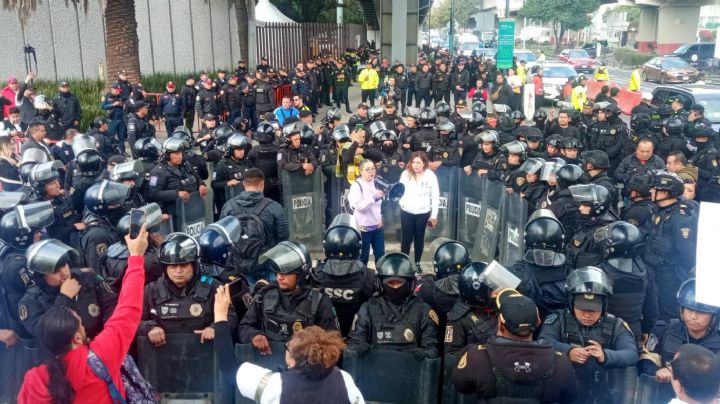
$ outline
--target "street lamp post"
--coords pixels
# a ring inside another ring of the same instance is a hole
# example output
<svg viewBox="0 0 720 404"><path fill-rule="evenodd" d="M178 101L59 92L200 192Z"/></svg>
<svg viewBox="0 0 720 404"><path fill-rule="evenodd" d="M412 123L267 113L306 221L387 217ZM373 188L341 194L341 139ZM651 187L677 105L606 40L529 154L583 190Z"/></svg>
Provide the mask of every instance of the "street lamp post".
<svg viewBox="0 0 720 404"><path fill-rule="evenodd" d="M454 16L455 2L454 0L450 0L451 2L450 8L449 31L449 37L448 41L450 54L452 55L454 52Z"/></svg>

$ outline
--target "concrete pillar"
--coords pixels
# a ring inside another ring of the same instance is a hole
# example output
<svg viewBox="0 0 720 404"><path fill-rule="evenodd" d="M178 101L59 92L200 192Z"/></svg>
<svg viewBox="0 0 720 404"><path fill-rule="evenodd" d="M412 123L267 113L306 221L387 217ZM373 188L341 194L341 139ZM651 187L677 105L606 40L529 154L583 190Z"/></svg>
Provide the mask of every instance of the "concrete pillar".
<svg viewBox="0 0 720 404"><path fill-rule="evenodd" d="M405 64L414 64L417 58L417 54L419 19L419 0L380 0L380 39L379 44L382 57L389 58L392 65L397 59Z"/></svg>
<svg viewBox="0 0 720 404"><path fill-rule="evenodd" d="M680 46L686 43L696 41L697 28L699 23L700 6L694 6L687 5L683 6L667 6L659 8L658 17L658 24L656 44L656 48L659 55L671 53Z"/></svg>
<svg viewBox="0 0 720 404"><path fill-rule="evenodd" d="M638 37L638 49L640 53L648 53L654 49L656 45L656 38L658 23L658 9L653 7L641 7Z"/></svg>

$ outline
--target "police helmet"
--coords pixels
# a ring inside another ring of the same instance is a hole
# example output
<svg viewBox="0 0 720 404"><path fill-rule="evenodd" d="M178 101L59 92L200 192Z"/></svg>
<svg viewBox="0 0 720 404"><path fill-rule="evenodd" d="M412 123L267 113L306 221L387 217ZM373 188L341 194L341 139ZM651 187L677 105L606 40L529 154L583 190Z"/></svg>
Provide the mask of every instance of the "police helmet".
<svg viewBox="0 0 720 404"><path fill-rule="evenodd" d="M562 135L556 134L552 134L554 135L549 136L546 141L548 145L551 145L557 148L560 148L562 143L563 139Z"/></svg>
<svg viewBox="0 0 720 404"><path fill-rule="evenodd" d="M133 160L115 165L110 172L109 176L111 180L117 182L121 182L124 180L131 180L138 181L140 177L143 172L143 168L142 163L138 160Z"/></svg>
<svg viewBox="0 0 720 404"><path fill-rule="evenodd" d="M566 165L566 163L564 160L557 158L552 158L551 160L545 161L541 170L540 175L540 180L548 182L552 177L557 181L557 173L560 168Z"/></svg>
<svg viewBox="0 0 720 404"><path fill-rule="evenodd" d="M47 162L31 166L32 168L29 175L28 182L40 195L44 195L45 189L44 190L45 185L59 178L60 174L59 170L63 168L62 162L56 160Z"/></svg>
<svg viewBox="0 0 720 404"><path fill-rule="evenodd" d="M156 160L162 156L162 145L154 138L144 138L136 141L133 146L136 154L141 158L145 159Z"/></svg>
<svg viewBox="0 0 720 404"><path fill-rule="evenodd" d="M72 149L74 155L76 159L81 155L86 152L97 152L97 143L95 139L91 136L83 134L79 134L73 138Z"/></svg>
<svg viewBox="0 0 720 404"><path fill-rule="evenodd" d="M342 113L340 109L336 107L331 107L326 111L325 118L328 123L341 120L342 118Z"/></svg>
<svg viewBox="0 0 720 404"><path fill-rule="evenodd" d="M454 274L458 274L460 270L471 263L470 255L468 249L463 244L458 241L443 237L434 240L431 246L431 251L433 251L433 266L438 280Z"/></svg>
<svg viewBox="0 0 720 404"><path fill-rule="evenodd" d="M558 169L556 172L556 177L557 185L559 189L565 189L578 183L582 178L584 173L581 167L573 164L566 164Z"/></svg>
<svg viewBox="0 0 720 404"><path fill-rule="evenodd" d="M498 119L497 124L497 128L499 131L506 132L510 132L514 130L515 128L515 124L509 115L501 115Z"/></svg>
<svg viewBox="0 0 720 404"><path fill-rule="evenodd" d="M348 130L346 125L339 125L333 132L333 139L337 142L344 143L342 142L347 142L351 140L350 134Z"/></svg>
<svg viewBox="0 0 720 404"><path fill-rule="evenodd" d="M260 122L255 130L255 134L254 138L261 144L268 144L273 142L275 135L275 130L271 123L264 121Z"/></svg>
<svg viewBox="0 0 720 404"><path fill-rule="evenodd" d="M234 132L234 130L228 123L223 123L216 128L213 132L213 136L216 141L216 145L224 145Z"/></svg>
<svg viewBox="0 0 720 404"><path fill-rule="evenodd" d="M698 302L696 296L696 278L691 278L686 280L681 284L677 293L677 297L678 303L682 308L686 308L695 311L716 315L720 313L720 307L713 306L705 303Z"/></svg>
<svg viewBox="0 0 720 404"><path fill-rule="evenodd" d="M174 136L179 133L187 136L178 135L178 136L182 136L181 138L190 142L192 138L192 134L190 130L186 127L182 125L175 128L172 134Z"/></svg>
<svg viewBox="0 0 720 404"><path fill-rule="evenodd" d="M524 237L526 249L533 249L550 250L556 252L562 252L564 248L564 229L561 223L555 216L551 210L547 209L539 209L533 213L525 227L525 233Z"/></svg>
<svg viewBox="0 0 720 404"><path fill-rule="evenodd" d="M32 164L36 164L43 163L49 161L47 154L43 150L36 148L31 148L23 152L21 158L20 163L21 165Z"/></svg>
<svg viewBox="0 0 720 404"><path fill-rule="evenodd" d="M301 135L301 144L308 146L312 145L315 138L315 133L313 129L309 124L305 123L301 123L301 129L300 133Z"/></svg>
<svg viewBox="0 0 720 404"><path fill-rule="evenodd" d="M439 132L447 132L447 135L443 135L446 136L453 137L455 134L455 125L451 122L449 121L445 121L438 124L436 128Z"/></svg>
<svg viewBox="0 0 720 404"><path fill-rule="evenodd" d="M518 110L514 110L510 115L511 119L514 120L525 120L525 116L523 112Z"/></svg>
<svg viewBox="0 0 720 404"><path fill-rule="evenodd" d="M435 111L437 116L440 117L444 117L449 118L451 111L450 105L446 102L445 101L441 101L437 103L436 102Z"/></svg>
<svg viewBox="0 0 720 404"><path fill-rule="evenodd" d="M595 184L576 184L568 187L573 198L577 203L592 206L591 215L595 216L599 216L609 209L611 202L610 193L608 189L601 185Z"/></svg>
<svg viewBox="0 0 720 404"><path fill-rule="evenodd" d="M368 116L371 118L376 120L381 118L384 112L384 109L382 105L377 105L369 108L368 112Z"/></svg>
<svg viewBox="0 0 720 404"><path fill-rule="evenodd" d="M431 109L426 107L421 110L418 119L418 121L421 127L431 127L435 124L437 119L437 115L435 111Z"/></svg>
<svg viewBox="0 0 720 404"><path fill-rule="evenodd" d="M518 170L523 172L529 175L535 175L539 173L544 166L545 160L541 158L527 158Z"/></svg>
<svg viewBox="0 0 720 404"><path fill-rule="evenodd" d="M243 149L245 152L245 157L252 147L250 140L246 136L239 132L235 132L227 141L227 155L232 156L235 149Z"/></svg>
<svg viewBox="0 0 720 404"><path fill-rule="evenodd" d="M466 266L460 273L458 281L459 298L461 302L473 307L486 307L490 303L492 290L484 281L484 277L483 273L488 263L479 261L473 262Z"/></svg>
<svg viewBox="0 0 720 404"><path fill-rule="evenodd" d="M282 131L284 139L289 142L291 136L296 134L300 134L302 130L302 124L298 121L299 122L295 122L284 125Z"/></svg>
<svg viewBox="0 0 720 404"><path fill-rule="evenodd" d="M188 234L179 232L168 234L159 247L158 252L158 259L161 264L168 265L194 263L199 259L200 251L200 247L197 241Z"/></svg>
<svg viewBox="0 0 720 404"><path fill-rule="evenodd" d="M27 250L25 254L27 268L35 273L42 274L53 274L57 270L67 264L74 265L78 263L79 254L76 250L56 239L45 239L31 245Z"/></svg>
<svg viewBox="0 0 720 404"><path fill-rule="evenodd" d="M712 140L716 136L716 132L710 127L702 126L696 126L692 127L687 131L686 136L690 138L694 141L698 137L706 137Z"/></svg>
<svg viewBox="0 0 720 404"><path fill-rule="evenodd" d="M130 230L130 224L131 220L130 213L125 213L120 219L115 227L117 235L122 242L124 242L124 237L129 234Z"/></svg>
<svg viewBox="0 0 720 404"><path fill-rule="evenodd" d="M245 133L251 129L250 127L250 123L249 119L240 117L238 117L231 123L231 127L236 131L239 131L243 133Z"/></svg>
<svg viewBox="0 0 720 404"><path fill-rule="evenodd" d="M187 130L175 130L171 136L171 138L174 138L179 139L185 141L190 145L193 143L193 139L191 135L192 134L189 134ZM186 129L184 126L182 128Z"/></svg>
<svg viewBox="0 0 720 404"><path fill-rule="evenodd" d="M576 303L580 303L576 298L577 295L583 303L583 307L577 306L582 309L606 312L608 299L613 294L612 281L601 269L591 266L579 268L571 272L566 279L565 288L570 309L575 308Z"/></svg>
<svg viewBox="0 0 720 404"><path fill-rule="evenodd" d="M528 128L526 133L525 136L528 141L538 141L538 142L542 141L543 137L543 133L542 132L539 128L535 127L526 127Z"/></svg>
<svg viewBox="0 0 720 404"><path fill-rule="evenodd" d="M480 114L484 117L485 117L487 113L487 109L485 103L484 103L480 101L474 101L471 106L471 110Z"/></svg>
<svg viewBox="0 0 720 404"><path fill-rule="evenodd" d="M573 137L566 137L562 139L562 140L559 147L562 149L578 149L578 151L581 147L579 140Z"/></svg>
<svg viewBox="0 0 720 404"><path fill-rule="evenodd" d="M480 144L487 143L492 143L493 145L497 145L499 136L495 130L486 130L477 135L474 139L476 143Z"/></svg>
<svg viewBox="0 0 720 404"><path fill-rule="evenodd" d="M640 171L629 175L626 181L626 185L629 190L638 192L640 197L647 198L651 196L650 191L652 187L652 176L649 172L645 171Z"/></svg>
<svg viewBox="0 0 720 404"><path fill-rule="evenodd" d="M345 213L341 213L334 218L331 224L325 232L323 239L323 246L326 258L335 259L344 259L351 260L358 259L360 255L362 237L355 221L352 215Z"/></svg>
<svg viewBox="0 0 720 404"><path fill-rule="evenodd" d="M675 173L670 172L666 170L655 170L651 172L652 180L652 188L668 192L670 198L676 198L684 194L684 184L682 179Z"/></svg>
<svg viewBox="0 0 720 404"><path fill-rule="evenodd" d="M568 113L570 120L571 124L577 124L581 122L582 120L582 115L580 111L576 109L571 109Z"/></svg>
<svg viewBox="0 0 720 404"><path fill-rule="evenodd" d="M416 275L416 267L405 253L390 253L386 254L379 259L376 265L378 278L383 278L394 277L405 278L414 280Z"/></svg>
<svg viewBox="0 0 720 404"><path fill-rule="evenodd" d="M641 252L639 247L642 247L641 243L642 239L639 229L634 225L624 221L617 221L596 229L593 234L594 240L602 247L605 258L631 258L636 256Z"/></svg>
<svg viewBox="0 0 720 404"><path fill-rule="evenodd" d="M682 134L684 130L684 124L682 120L678 118L669 118L663 121L663 126L667 130L668 134Z"/></svg>
<svg viewBox="0 0 720 404"><path fill-rule="evenodd" d="M171 153L179 151L185 152L186 150L190 148L190 144L183 140L176 138L171 137L166 140L163 144L162 149L163 153L168 160Z"/></svg>
<svg viewBox="0 0 720 404"><path fill-rule="evenodd" d="M546 111L542 109L537 109L533 114L533 121L537 122L536 123L536 124L543 123L547 120L547 113Z"/></svg>
<svg viewBox="0 0 720 404"><path fill-rule="evenodd" d="M14 210L7 213L0 218L0 239L6 244L16 249L24 250L33 243L33 239L34 233L40 231L54 223L54 213L52 205L50 201L43 201L25 205L19 205L15 206Z"/></svg>
<svg viewBox="0 0 720 404"><path fill-rule="evenodd" d="M610 162L607 153L601 150L590 150L582 154L582 158L586 163L590 163L596 169L605 169L605 170L610 168Z"/></svg>
<svg viewBox="0 0 720 404"><path fill-rule="evenodd" d="M636 113L632 114L631 121L631 127L634 131L639 132L650 128L651 124L651 119L649 114L643 113Z"/></svg>
<svg viewBox="0 0 720 404"><path fill-rule="evenodd" d="M14 208L20 204L27 202L27 193L19 191L4 191L0 193L0 217L9 210Z"/></svg>
<svg viewBox="0 0 720 404"><path fill-rule="evenodd" d="M379 133L388 129L383 121L374 121L369 124L368 129L370 135L374 137Z"/></svg>
<svg viewBox="0 0 720 404"><path fill-rule="evenodd" d="M240 221L235 216L227 216L209 225L203 229L197 240L199 247L199 257L201 262L205 264L213 264L225 267L234 245L241 240L242 232Z"/></svg>
<svg viewBox="0 0 720 404"><path fill-rule="evenodd" d="M92 127L96 129L100 129L101 126L108 123L108 119L107 118L103 116L95 117L92 123Z"/></svg>
<svg viewBox="0 0 720 404"><path fill-rule="evenodd" d="M484 119L483 115L478 112L473 111L469 117L468 117L466 126L468 131L469 130L473 130L477 128L483 124L484 123Z"/></svg>
<svg viewBox="0 0 720 404"><path fill-rule="evenodd" d="M510 142L502 145L500 149L502 152L508 155L512 155L511 154L520 156L523 161L526 157L527 153L527 145L523 142L515 140L515 141Z"/></svg>
<svg viewBox="0 0 720 404"><path fill-rule="evenodd" d="M89 213L99 217L108 217L110 214L110 205L121 205L128 197L130 193L130 187L126 185L106 180L94 184L85 192L84 199L85 206Z"/></svg>
<svg viewBox="0 0 720 404"><path fill-rule="evenodd" d="M398 137L395 131L393 130L386 130L379 133L378 140L381 142L388 141L392 141L393 143L397 143L398 139Z"/></svg>
<svg viewBox="0 0 720 404"><path fill-rule="evenodd" d="M608 103L605 107L601 109L606 115L606 117L616 116L620 114L620 110L616 103Z"/></svg>
<svg viewBox="0 0 720 404"><path fill-rule="evenodd" d="M78 169L83 172L98 173L107 167L106 166L105 163L99 153L99 152L92 150L83 153L75 157Z"/></svg>
<svg viewBox="0 0 720 404"><path fill-rule="evenodd" d="M304 276L309 271L311 264L310 254L307 248L301 243L293 241L283 241L261 255L258 259L258 263L264 266L273 272L283 274L299 274L298 284L304 280Z"/></svg>

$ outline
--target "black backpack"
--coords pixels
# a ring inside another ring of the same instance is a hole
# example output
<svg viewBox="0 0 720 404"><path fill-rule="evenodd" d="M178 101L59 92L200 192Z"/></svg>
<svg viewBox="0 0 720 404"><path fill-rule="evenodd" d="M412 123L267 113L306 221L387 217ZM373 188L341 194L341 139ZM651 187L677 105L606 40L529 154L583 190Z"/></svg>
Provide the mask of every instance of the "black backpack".
<svg viewBox="0 0 720 404"><path fill-rule="evenodd" d="M238 213L234 216L240 221L241 235L241 239L236 245L236 252L242 260L255 261L264 250L267 243L265 227L264 223L259 216L273 200L266 198L251 208L238 207Z"/></svg>

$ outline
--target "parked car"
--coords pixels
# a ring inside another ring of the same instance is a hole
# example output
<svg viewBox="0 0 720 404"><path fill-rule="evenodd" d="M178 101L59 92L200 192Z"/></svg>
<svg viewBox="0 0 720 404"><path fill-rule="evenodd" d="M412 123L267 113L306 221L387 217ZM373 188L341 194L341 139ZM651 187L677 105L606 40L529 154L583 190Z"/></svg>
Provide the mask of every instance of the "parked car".
<svg viewBox="0 0 720 404"><path fill-rule="evenodd" d="M575 79L578 74L573 66L567 63L553 62L547 62L542 65L543 71L543 84L545 97L548 99L557 100L562 100L562 94L564 85L571 79Z"/></svg>
<svg viewBox="0 0 720 404"><path fill-rule="evenodd" d="M714 58L715 50L715 43L711 42L706 43L690 43L681 46L668 56L678 57L690 63L696 63L705 61Z"/></svg>
<svg viewBox="0 0 720 404"><path fill-rule="evenodd" d="M689 110L693 104L699 104L705 106L705 111L704 115L712 124L713 129L717 131L720 130L720 88L708 85L690 85L684 86L670 85L668 86L659 86L654 89L652 103L659 106L666 103L668 98L676 96L679 97L684 106L685 110Z"/></svg>
<svg viewBox="0 0 720 404"><path fill-rule="evenodd" d="M528 73L532 72L537 63L537 57L532 51L524 49L517 49L513 51L513 56L515 57L518 64L524 60L526 63L525 68Z"/></svg>
<svg viewBox="0 0 720 404"><path fill-rule="evenodd" d="M582 47L588 54L591 58L597 58L597 43L587 43L582 46ZM607 41L598 41L601 45L602 50L602 54L605 54L607 50L608 46L608 45Z"/></svg>
<svg viewBox="0 0 720 404"><path fill-rule="evenodd" d="M690 65L684 60L677 57L654 57L642 66L642 75L643 81L657 81L662 84L669 83L690 83L697 80L698 70Z"/></svg>
<svg viewBox="0 0 720 404"><path fill-rule="evenodd" d="M559 56L560 60L573 66L576 72L590 75L594 73L594 69L595 61L590 56L586 50L582 49L563 49Z"/></svg>

